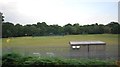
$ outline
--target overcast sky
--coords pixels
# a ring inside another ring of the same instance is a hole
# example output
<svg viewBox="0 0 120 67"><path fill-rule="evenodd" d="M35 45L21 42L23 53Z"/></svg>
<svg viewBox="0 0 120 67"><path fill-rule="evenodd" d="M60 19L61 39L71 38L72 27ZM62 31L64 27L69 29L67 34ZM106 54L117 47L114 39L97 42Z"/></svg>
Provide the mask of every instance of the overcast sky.
<svg viewBox="0 0 120 67"><path fill-rule="evenodd" d="M118 0L88 0L90 1L84 0L0 0L0 12L4 13L5 17L5 21L8 21L14 23L14 24L19 23L23 25L28 24L36 24L38 22L45 22L50 25L51 24L57 24L62 26L68 23L74 24L75 23L79 23L81 25L92 24L97 23L102 24L106 24L112 21L118 21Z"/></svg>

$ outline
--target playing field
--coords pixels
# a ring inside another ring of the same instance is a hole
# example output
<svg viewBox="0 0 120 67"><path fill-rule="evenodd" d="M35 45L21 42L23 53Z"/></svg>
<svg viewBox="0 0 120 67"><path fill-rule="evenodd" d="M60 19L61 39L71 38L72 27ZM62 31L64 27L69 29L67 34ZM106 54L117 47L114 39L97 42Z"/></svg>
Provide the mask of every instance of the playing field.
<svg viewBox="0 0 120 67"><path fill-rule="evenodd" d="M107 53L109 57L117 57L118 51L118 35L116 34L97 34L91 35L93 34L89 35L91 34L87 35L87 34L85 35L74 35L58 36L48 36L32 37L24 37L8 38L3 38L2 41L3 54L6 53L11 52L15 52L20 53L26 56L27 55L34 55L34 53L39 53L41 55L49 54L53 54L57 56L65 56L69 55L70 45L69 46L69 41L103 41L107 43L106 50Z"/></svg>

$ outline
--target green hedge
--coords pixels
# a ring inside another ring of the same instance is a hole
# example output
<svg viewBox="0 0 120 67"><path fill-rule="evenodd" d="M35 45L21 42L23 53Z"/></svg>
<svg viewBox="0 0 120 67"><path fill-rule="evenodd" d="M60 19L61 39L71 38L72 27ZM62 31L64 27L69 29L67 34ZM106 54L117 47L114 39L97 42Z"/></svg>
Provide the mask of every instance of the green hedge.
<svg viewBox="0 0 120 67"><path fill-rule="evenodd" d="M111 67L115 66L116 67L115 63L114 62L114 61L105 60L93 59L82 59L84 58L80 59L69 59L65 58L51 57L32 57L28 56L30 57L25 57L15 53L9 53L4 55L3 54L2 61L2 67L38 67L42 66L49 67L47 66L58 67L81 67L79 66L84 67L94 67L92 66L97 67L95 66L100 67L104 67L108 66L106 67Z"/></svg>

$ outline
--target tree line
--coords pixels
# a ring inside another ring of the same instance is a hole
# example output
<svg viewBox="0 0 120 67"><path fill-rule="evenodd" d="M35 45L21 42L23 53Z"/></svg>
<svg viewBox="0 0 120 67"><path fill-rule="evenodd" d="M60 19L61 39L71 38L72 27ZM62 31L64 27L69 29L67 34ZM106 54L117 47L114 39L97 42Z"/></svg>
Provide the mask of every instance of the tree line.
<svg viewBox="0 0 120 67"><path fill-rule="evenodd" d="M117 22L111 22L105 25L96 23L95 24L87 25L80 25L77 23L73 24L73 25L69 23L63 26L55 25L47 25L46 22L37 22L37 24L29 24L23 25L19 24L15 24L8 22L3 22L2 25L2 37L5 38L10 37L14 37L29 36L43 36L58 35L71 35L86 34L102 34L106 33L113 34L120 34L119 28L120 30L120 24Z"/></svg>

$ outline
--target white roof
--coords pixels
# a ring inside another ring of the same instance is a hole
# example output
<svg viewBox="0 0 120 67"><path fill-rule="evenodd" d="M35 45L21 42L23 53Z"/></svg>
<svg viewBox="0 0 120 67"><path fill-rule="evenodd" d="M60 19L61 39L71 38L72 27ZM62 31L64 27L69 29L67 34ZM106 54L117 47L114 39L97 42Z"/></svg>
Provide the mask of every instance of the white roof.
<svg viewBox="0 0 120 67"><path fill-rule="evenodd" d="M70 41L69 44L72 45L105 45L107 43L100 41Z"/></svg>

